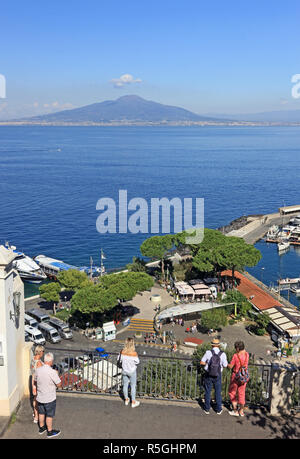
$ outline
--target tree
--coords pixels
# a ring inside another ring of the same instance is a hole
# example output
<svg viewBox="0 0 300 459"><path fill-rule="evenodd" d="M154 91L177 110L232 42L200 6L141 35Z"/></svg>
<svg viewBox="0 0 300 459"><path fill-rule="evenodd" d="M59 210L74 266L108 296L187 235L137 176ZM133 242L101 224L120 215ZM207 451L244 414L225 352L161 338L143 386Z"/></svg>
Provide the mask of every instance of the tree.
<svg viewBox="0 0 300 459"><path fill-rule="evenodd" d="M242 238L234 237L226 237L224 246L222 252L224 263L227 269L231 269L232 273L232 285L233 287L235 270L243 271L246 266L253 267L260 261L261 257L261 252L252 245L245 242Z"/></svg>
<svg viewBox="0 0 300 459"><path fill-rule="evenodd" d="M140 248L141 254L146 257L154 258L158 258L161 262L162 274L164 278L164 259L169 251L171 250L174 245L174 236L168 234L161 236L154 236L147 239L143 242Z"/></svg>
<svg viewBox="0 0 300 459"><path fill-rule="evenodd" d="M60 284L56 282L51 282L53 283L44 284L39 287L39 291L42 298L46 300L48 302L52 304L52 305L60 301L60 296L59 294L61 290L61 288Z"/></svg>
<svg viewBox="0 0 300 459"><path fill-rule="evenodd" d="M247 316L249 311L253 309L251 304L243 294L237 290L230 290L226 292L226 294L225 298L221 300L223 304L224 303L236 303L237 313L242 316ZM234 305L230 305L225 307L227 313L229 314L234 312Z"/></svg>
<svg viewBox="0 0 300 459"><path fill-rule="evenodd" d="M126 268L127 266L128 271L135 272L146 272L146 262L142 259L138 257L133 257L132 263L127 264Z"/></svg>
<svg viewBox="0 0 300 459"><path fill-rule="evenodd" d="M222 308L213 308L208 310L202 311L201 316L201 325L205 328L209 330L210 329L218 329L222 327L227 325L227 318L226 311Z"/></svg>
<svg viewBox="0 0 300 459"><path fill-rule="evenodd" d="M115 294L118 299L122 301L127 301L133 298L137 293L145 290L149 290L154 284L153 278L147 274L142 272L128 272L126 273L112 274L101 277L99 284L98 283L99 288L103 288L107 289Z"/></svg>
<svg viewBox="0 0 300 459"><path fill-rule="evenodd" d="M86 273L84 272L79 271L75 269L70 269L70 270L58 272L57 279L60 284L67 289L72 291L76 291L83 287L84 287L90 284L90 281Z"/></svg>
<svg viewBox="0 0 300 459"><path fill-rule="evenodd" d="M76 292L73 296L71 300L72 312L77 310L84 314L91 314L91 322L93 322L95 312L103 313L114 307L117 303L117 299L116 295L112 292L104 288L101 288L97 285L92 285L92 284L82 288Z"/></svg>
<svg viewBox="0 0 300 459"><path fill-rule="evenodd" d="M226 266L223 252L226 241L226 237L220 232L216 230L204 229L204 236L203 240L200 244L190 246L193 253L193 265L198 271L208 273L212 272L215 274L219 274Z"/></svg>

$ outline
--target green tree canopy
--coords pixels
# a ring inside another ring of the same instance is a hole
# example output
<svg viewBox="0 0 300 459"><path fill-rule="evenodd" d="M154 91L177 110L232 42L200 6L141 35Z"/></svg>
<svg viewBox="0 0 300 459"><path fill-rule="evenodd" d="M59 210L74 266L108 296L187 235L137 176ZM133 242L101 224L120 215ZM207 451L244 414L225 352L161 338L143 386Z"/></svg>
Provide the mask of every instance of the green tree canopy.
<svg viewBox="0 0 300 459"><path fill-rule="evenodd" d="M60 298L59 294L61 290L61 288L60 284L56 282L51 282L53 283L44 284L39 287L39 291L42 298L51 303L55 303L59 302Z"/></svg>
<svg viewBox="0 0 300 459"><path fill-rule="evenodd" d="M141 245L140 250L142 255L146 257L153 258L158 258L161 262L162 269L162 273L164 276L164 259L169 251L171 250L174 245L174 236L169 234L159 236L153 236L145 240Z"/></svg>
<svg viewBox="0 0 300 459"><path fill-rule="evenodd" d="M93 313L98 312L103 313L108 310L114 307L117 303L117 298L115 294L108 290L104 288L98 288L100 287L92 284L82 288L75 293L71 299L72 311L77 310L84 314L91 314L93 317Z"/></svg>
<svg viewBox="0 0 300 459"><path fill-rule="evenodd" d="M222 308L213 308L208 310L202 311L201 316L201 324L204 328L209 329L218 329L223 326L227 326L227 315L225 310L222 306Z"/></svg>
<svg viewBox="0 0 300 459"><path fill-rule="evenodd" d="M223 270L226 266L223 250L226 243L226 237L220 232L216 230L208 229L204 229L204 236L203 240L200 244L191 246L191 248L193 255L193 266L201 272L213 272L218 273Z"/></svg>
<svg viewBox="0 0 300 459"><path fill-rule="evenodd" d="M84 272L79 271L75 269L70 269L70 270L58 272L57 279L60 284L67 289L72 291L76 291L81 288L86 286L89 285L90 281L86 273Z"/></svg>
<svg viewBox="0 0 300 459"><path fill-rule="evenodd" d="M142 272L125 272L123 273L106 275L101 278L98 287L107 289L115 294L118 299L122 301L127 301L133 298L137 293L150 289L154 284L153 278L147 274Z"/></svg>
<svg viewBox="0 0 300 459"><path fill-rule="evenodd" d="M146 262L142 259L138 257L133 257L132 262L132 263L127 264L126 269L127 267L128 271L135 272L146 272Z"/></svg>
<svg viewBox="0 0 300 459"><path fill-rule="evenodd" d="M246 266L251 267L256 265L260 261L261 257L261 252L252 245L245 242L242 238L234 237L225 237L225 244L222 252L225 265L226 265L227 269L231 269L232 273L232 279L234 279L235 270L243 271Z"/></svg>

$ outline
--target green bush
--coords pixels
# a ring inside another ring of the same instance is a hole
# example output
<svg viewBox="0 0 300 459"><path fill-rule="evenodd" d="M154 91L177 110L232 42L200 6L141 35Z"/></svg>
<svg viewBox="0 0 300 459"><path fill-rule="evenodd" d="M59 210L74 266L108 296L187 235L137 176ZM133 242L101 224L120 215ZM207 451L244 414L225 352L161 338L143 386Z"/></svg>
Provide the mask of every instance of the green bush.
<svg viewBox="0 0 300 459"><path fill-rule="evenodd" d="M266 332L265 328L257 328L256 327L255 332L258 336L263 336Z"/></svg>

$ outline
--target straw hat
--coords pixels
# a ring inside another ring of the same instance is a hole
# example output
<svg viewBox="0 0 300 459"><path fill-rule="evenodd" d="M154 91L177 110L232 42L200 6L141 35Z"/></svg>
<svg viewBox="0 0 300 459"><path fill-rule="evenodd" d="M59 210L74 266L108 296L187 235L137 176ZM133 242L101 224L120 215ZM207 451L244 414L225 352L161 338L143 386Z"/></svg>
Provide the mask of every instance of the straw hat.
<svg viewBox="0 0 300 459"><path fill-rule="evenodd" d="M215 338L211 341L211 344L214 346L219 346L220 344L220 343L219 339Z"/></svg>

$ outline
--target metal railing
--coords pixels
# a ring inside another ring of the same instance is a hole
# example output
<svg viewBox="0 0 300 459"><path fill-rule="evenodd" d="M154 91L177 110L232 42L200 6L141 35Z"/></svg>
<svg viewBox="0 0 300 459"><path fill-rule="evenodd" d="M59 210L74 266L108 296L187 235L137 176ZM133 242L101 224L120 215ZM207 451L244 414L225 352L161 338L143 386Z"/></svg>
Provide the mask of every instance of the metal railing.
<svg viewBox="0 0 300 459"><path fill-rule="evenodd" d="M205 373L202 366L193 364L192 359L186 358L147 356L142 355L137 370L137 385L136 392L138 397L162 400L169 400L199 402L204 396L203 378ZM61 392L78 393L83 393L118 396L122 396L122 371L117 365L118 354L114 353L104 358L95 352L70 351L66 350L64 355L63 364L56 363L62 382ZM271 376L271 365L263 364L249 364L250 381L247 385L246 394L246 403L253 405L268 406L270 402L271 387L272 383ZM222 376L222 393L223 401L229 401L228 391L231 375L231 370L224 369ZM299 378L298 380L298 394L299 392Z"/></svg>

